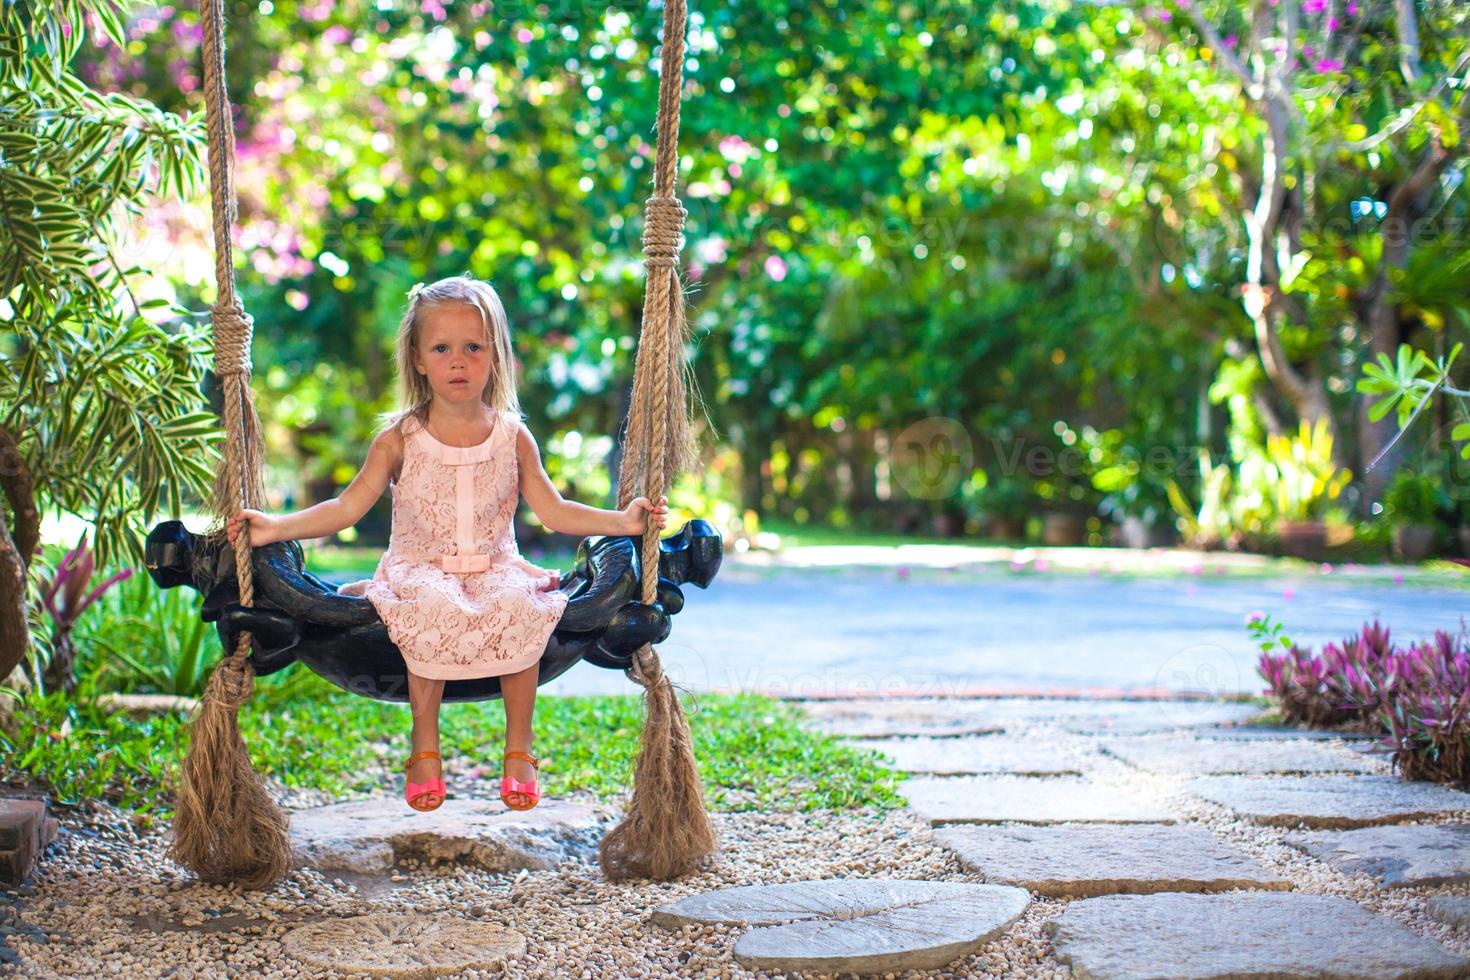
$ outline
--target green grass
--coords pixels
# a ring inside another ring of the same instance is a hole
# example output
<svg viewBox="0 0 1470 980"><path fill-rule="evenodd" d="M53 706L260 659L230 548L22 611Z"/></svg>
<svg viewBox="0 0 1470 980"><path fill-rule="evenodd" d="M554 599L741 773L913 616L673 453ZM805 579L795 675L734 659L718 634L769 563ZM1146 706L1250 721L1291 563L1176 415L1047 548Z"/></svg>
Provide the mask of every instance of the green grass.
<svg viewBox="0 0 1470 980"><path fill-rule="evenodd" d="M722 810L817 810L899 806L895 775L874 755L801 728L799 708L765 696L702 694L682 697L711 807ZM136 720L106 711L87 698L31 697L19 701L0 732L0 777L40 782L61 806L99 798L159 820L171 818L171 790L186 743L183 718L173 713ZM350 695L296 667L288 684L261 685L240 718L255 767L289 786L321 789L340 797L401 788L401 759L407 755L408 707ZM641 699L634 695L538 698L535 753L541 758L548 797L584 792L619 803L629 790L642 719ZM497 778L504 736L503 710L499 701L445 705L441 717L441 744L445 755L475 758Z"/></svg>
<svg viewBox="0 0 1470 980"><path fill-rule="evenodd" d="M782 547L827 546L881 546L894 547L906 544L933 544L985 546L1007 542L975 536L967 536L962 538L912 535L892 531L857 528L839 528L797 523L793 521L771 518L761 520L760 530L780 535Z"/></svg>

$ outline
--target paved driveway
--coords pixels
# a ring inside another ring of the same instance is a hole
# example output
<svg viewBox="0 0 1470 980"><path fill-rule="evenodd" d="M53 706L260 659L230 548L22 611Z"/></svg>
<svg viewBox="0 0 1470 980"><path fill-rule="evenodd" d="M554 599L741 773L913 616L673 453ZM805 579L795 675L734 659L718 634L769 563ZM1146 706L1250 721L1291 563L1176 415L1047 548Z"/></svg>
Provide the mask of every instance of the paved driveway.
<svg viewBox="0 0 1470 980"><path fill-rule="evenodd" d="M670 641L662 646L666 668L675 682L693 690L751 690L808 696L897 693L948 694L994 689L1096 688L1259 693L1263 685L1254 668L1258 653L1243 624L1252 611L1270 612L1298 642L1314 645L1354 632L1367 620L1381 619L1401 638L1425 638L1436 629L1457 630L1470 616L1470 590L1421 586L1354 584L1323 576L1271 579L1201 577L1129 578L1106 575L951 571L916 568L904 579L895 568L759 568L730 561L707 593L691 587ZM582 664L542 689L550 693L599 693L637 690L622 674Z"/></svg>

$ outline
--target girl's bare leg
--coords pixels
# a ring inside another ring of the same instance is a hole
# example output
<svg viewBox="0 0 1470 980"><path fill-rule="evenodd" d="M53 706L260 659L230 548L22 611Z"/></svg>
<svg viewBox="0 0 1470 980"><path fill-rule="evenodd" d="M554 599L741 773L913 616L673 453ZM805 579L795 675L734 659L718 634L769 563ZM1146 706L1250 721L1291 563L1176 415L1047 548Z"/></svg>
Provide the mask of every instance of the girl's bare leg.
<svg viewBox="0 0 1470 980"><path fill-rule="evenodd" d="M506 750L524 752L534 755L531 750L533 742L532 721L539 669L539 662L515 673L502 675L501 685L506 721ZM536 777L536 770L524 760L514 759L505 761L505 773L512 778L522 781L528 781Z"/></svg>
<svg viewBox="0 0 1470 980"><path fill-rule="evenodd" d="M439 751L439 714L445 680L421 677L409 671L408 676L409 697L412 715L411 742L411 755L422 751ZM408 771L408 781L421 783L442 774L441 760L426 758L418 761Z"/></svg>

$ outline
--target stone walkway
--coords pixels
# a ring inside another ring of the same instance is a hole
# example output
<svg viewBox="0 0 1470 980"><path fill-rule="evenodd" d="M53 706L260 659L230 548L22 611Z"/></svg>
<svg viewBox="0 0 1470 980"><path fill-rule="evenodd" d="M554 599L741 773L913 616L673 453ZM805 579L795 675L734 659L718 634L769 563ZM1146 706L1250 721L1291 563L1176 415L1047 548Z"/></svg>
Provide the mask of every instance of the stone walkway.
<svg viewBox="0 0 1470 980"><path fill-rule="evenodd" d="M1470 977L1470 794L1395 778L1366 738L1243 725L1254 709L1243 704L1028 698L812 702L810 724L889 756L909 776L902 788L911 806L891 811L714 813L722 850L709 867L680 881L609 883L596 867L592 849L617 812L594 799L552 797L528 815L505 811L471 760L447 760L450 799L434 814L408 814L394 793L347 801L272 785L291 816L296 867L274 888L256 893L202 884L166 859L166 835L104 805L69 814L29 886L0 893L0 972L29 977L339 977L358 976L815 978L861 973L904 978L1225 978L1271 976L1354 980Z"/></svg>
<svg viewBox="0 0 1470 980"><path fill-rule="evenodd" d="M1045 960L1091 978L1289 976L1328 978L1470 977L1470 793L1396 777L1367 736L1246 726L1257 710L1245 703L998 698L994 699L879 699L805 702L813 726L881 754L910 776L900 787L911 808L976 881L1021 889L1039 899L1061 899L1060 909L1045 922Z"/></svg>

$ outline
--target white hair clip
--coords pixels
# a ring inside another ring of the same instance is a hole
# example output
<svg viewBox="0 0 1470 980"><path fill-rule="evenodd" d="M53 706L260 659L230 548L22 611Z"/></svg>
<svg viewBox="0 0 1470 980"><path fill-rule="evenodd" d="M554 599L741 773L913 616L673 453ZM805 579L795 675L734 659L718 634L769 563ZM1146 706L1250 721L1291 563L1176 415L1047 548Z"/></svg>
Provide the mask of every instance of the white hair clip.
<svg viewBox="0 0 1470 980"><path fill-rule="evenodd" d="M415 284L407 293L407 298L411 301L415 300L426 286L421 280Z"/></svg>

